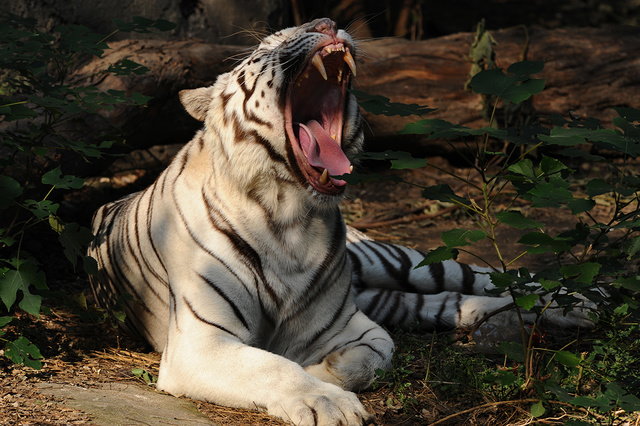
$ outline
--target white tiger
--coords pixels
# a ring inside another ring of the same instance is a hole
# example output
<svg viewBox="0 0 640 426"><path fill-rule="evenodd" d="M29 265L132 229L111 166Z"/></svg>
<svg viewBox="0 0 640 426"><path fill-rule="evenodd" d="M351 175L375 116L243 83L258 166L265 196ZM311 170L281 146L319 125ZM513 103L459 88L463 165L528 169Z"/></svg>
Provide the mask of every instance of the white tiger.
<svg viewBox="0 0 640 426"><path fill-rule="evenodd" d="M375 242L355 230L346 228L338 208L346 183L335 177L352 171L350 158L361 149L363 139L357 102L348 90L356 73L354 41L330 19L320 19L301 26L283 30L266 38L255 51L232 71L219 77L212 87L181 91L180 98L187 112L205 124L150 188L99 208L94 217L92 230L97 237L87 252L99 262L99 280L91 279L96 297L104 307L113 308L124 293L134 298L125 304L127 330L147 340L162 356L157 387L162 390L228 406L260 409L296 425L358 425L373 419L352 391L368 387L374 379L376 369L388 369L394 346L388 333L366 315L388 326L452 327L473 323L484 315L511 302L509 297L485 297L484 289L491 286L486 270L452 262L414 269L424 254L407 248ZM579 319L557 316L556 320L575 324Z"/></svg>

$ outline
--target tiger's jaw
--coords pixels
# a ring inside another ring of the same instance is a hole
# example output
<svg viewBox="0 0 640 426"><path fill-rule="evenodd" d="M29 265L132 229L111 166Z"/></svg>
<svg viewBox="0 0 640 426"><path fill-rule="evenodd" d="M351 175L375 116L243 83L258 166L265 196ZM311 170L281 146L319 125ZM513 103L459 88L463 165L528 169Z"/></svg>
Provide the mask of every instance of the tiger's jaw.
<svg viewBox="0 0 640 426"><path fill-rule="evenodd" d="M326 195L341 195L344 191L347 182L333 177L351 173L353 168L343 149L343 133L345 110L348 95L347 90L350 83L351 75L356 73L355 63L348 44L334 37L331 41L320 45L312 54L299 73L295 75L287 90L285 109L285 125L287 138L294 154L296 163L304 179L318 193Z"/></svg>

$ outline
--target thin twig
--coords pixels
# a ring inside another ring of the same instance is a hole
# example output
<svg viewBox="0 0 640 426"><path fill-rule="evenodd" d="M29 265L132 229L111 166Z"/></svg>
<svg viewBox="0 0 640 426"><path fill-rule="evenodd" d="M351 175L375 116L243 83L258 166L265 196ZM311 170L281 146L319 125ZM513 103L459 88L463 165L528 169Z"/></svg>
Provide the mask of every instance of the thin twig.
<svg viewBox="0 0 640 426"><path fill-rule="evenodd" d="M450 415L435 422L430 424L432 426L438 425L461 415L467 414L476 411L499 406L503 405L514 404L518 404L533 403L541 401L537 398L527 398L529 399L524 399L508 401L500 401L487 403L464 410ZM569 403L558 401L547 400L547 403L551 404L567 406L571 407L578 410L587 411L587 410L581 407L577 407Z"/></svg>
<svg viewBox="0 0 640 426"><path fill-rule="evenodd" d="M356 221L349 224L352 227L360 230L373 228L389 226L406 223L431 219L438 217L453 211L464 206L456 204L445 208L435 213L423 214L415 216L407 216L389 220L365 222L361 221ZM474 200L483 200L483 195L471 198Z"/></svg>
<svg viewBox="0 0 640 426"><path fill-rule="evenodd" d="M436 213L428 214L423 214L415 216L410 216L389 220L382 221L364 222L359 222L359 221L351 223L350 226L356 229L360 230L374 228L389 226L417 221L427 220L430 219L435 218L455 210L459 208L458 204L443 209Z"/></svg>

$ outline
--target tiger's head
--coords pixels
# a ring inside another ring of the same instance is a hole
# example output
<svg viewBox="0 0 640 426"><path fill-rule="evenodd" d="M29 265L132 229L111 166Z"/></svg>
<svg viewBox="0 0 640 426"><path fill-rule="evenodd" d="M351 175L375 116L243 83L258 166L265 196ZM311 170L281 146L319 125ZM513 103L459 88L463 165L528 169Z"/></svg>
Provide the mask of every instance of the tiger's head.
<svg viewBox="0 0 640 426"><path fill-rule="evenodd" d="M355 98L348 90L356 73L354 40L345 31L337 29L334 22L326 18L316 20L301 26L284 29L265 38L255 51L230 72L219 76L215 84L208 88L181 91L180 98L187 111L196 118L205 122L206 132L214 132L217 137L210 138L215 154L222 157L229 173L233 174L236 183L246 191L273 192L273 185L279 186L277 193L304 192L304 196L317 206L336 205L344 191L346 182L336 177L352 171L351 157L362 148L363 136L360 124L360 115Z"/></svg>

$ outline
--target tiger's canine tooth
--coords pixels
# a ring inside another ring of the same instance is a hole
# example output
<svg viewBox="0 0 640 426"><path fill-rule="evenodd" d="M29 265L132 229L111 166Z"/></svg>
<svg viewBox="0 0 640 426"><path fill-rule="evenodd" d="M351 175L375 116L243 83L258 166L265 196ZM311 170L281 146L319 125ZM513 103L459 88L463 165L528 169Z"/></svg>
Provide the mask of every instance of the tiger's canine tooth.
<svg viewBox="0 0 640 426"><path fill-rule="evenodd" d="M328 170L326 169L325 168L320 178L320 183L323 185L327 184L329 180Z"/></svg>
<svg viewBox="0 0 640 426"><path fill-rule="evenodd" d="M312 63L319 72L326 82L327 78L328 79L327 75L322 59L319 55L315 55L312 60Z"/></svg>
<svg viewBox="0 0 640 426"><path fill-rule="evenodd" d="M351 70L352 73L355 78L356 76L356 65L354 60L350 52L346 51L343 57L343 59L347 64Z"/></svg>

